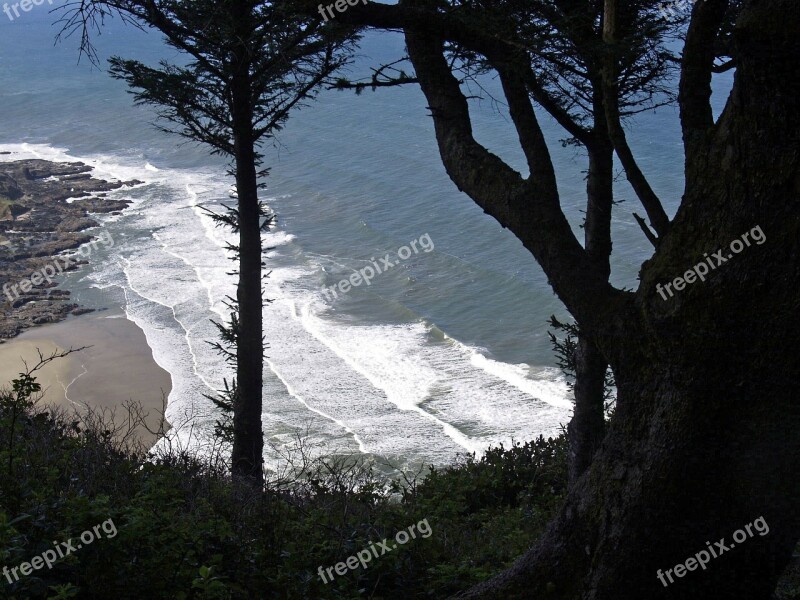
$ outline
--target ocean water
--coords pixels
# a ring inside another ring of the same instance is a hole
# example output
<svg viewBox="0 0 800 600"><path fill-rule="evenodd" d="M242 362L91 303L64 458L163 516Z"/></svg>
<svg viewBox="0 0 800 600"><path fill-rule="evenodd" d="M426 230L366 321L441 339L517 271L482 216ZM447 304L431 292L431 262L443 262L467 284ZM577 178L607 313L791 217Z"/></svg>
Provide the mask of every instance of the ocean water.
<svg viewBox="0 0 800 600"><path fill-rule="evenodd" d="M424 97L415 86L361 94L325 91L316 102L296 114L265 153L271 172L264 198L278 219L265 238L271 275L265 285L265 335L268 342L263 411L267 464L277 464L281 449L301 435L315 452L373 453L398 465L424 462L444 465L461 452L479 452L498 443L556 434L569 420L571 403L563 375L555 366L545 323L551 314L568 317L539 267L519 242L452 185L439 160ZM144 184L114 193L135 202L123 215L99 219L115 241L114 247L94 255L92 265L68 277L64 284L85 306L118 307L145 332L157 362L172 375L167 417L185 442L201 444L216 416L207 397L233 375L207 342L217 339L212 320L226 319L225 297L234 294L233 266L223 248L230 234L215 227L200 207L216 209L232 201L224 163L203 148L155 130L153 109L133 106L124 85L79 58L75 38L54 45L55 19L46 3L12 21L0 12L0 151L14 152L0 160L36 157L51 160L80 160L94 166L96 176L140 180ZM669 107L637 116L630 134L642 166L673 215L682 193L682 148L676 108ZM620 174L614 228L613 284L636 289L639 265L653 252L630 214L640 210L629 187ZM558 143L566 134L542 117L557 167L563 206L580 240L586 164L584 156ZM150 62L180 58L157 37L111 21L97 40L100 57L118 55ZM524 173L524 161L504 107L487 99L473 103L477 139ZM394 256L414 240L418 250L370 282L331 299L321 292L389 253ZM351 75L400 56L404 45L399 34L367 34ZM485 81L487 91L497 91L496 81ZM716 84L723 92L730 79L721 78Z"/></svg>

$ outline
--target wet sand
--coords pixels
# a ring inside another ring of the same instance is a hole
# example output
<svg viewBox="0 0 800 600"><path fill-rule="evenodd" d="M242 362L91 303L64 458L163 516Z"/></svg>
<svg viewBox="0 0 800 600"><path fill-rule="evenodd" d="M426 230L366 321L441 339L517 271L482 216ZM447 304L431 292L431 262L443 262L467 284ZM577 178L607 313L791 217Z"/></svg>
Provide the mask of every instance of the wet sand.
<svg viewBox="0 0 800 600"><path fill-rule="evenodd" d="M170 375L156 364L143 332L120 311L102 311L31 329L0 346L0 387L6 387L25 367L22 361L27 361L28 367L33 367L39 360L37 348L47 357L53 352L86 346L90 347L47 365L35 375L44 392L41 403L80 410L86 406L116 412L115 423L121 424L128 413L122 408L126 401L132 400L141 404L148 415L146 421L151 429L157 429L163 409L163 401L172 389ZM144 443L151 446L157 439L141 428L137 433Z"/></svg>

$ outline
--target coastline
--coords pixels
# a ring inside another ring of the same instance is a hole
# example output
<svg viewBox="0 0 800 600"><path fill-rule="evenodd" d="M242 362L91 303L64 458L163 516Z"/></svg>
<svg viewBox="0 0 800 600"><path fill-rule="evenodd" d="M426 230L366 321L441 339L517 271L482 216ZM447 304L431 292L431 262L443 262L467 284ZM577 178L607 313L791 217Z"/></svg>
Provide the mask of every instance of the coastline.
<svg viewBox="0 0 800 600"><path fill-rule="evenodd" d="M86 406L115 415L114 422L122 426L127 415L123 405L130 400L141 403L149 429L158 429L165 401L172 388L171 376L156 363L145 336L141 329L120 311L101 311L30 329L0 346L0 387L6 387L17 374L24 369L23 358L31 367L38 362L37 348L46 356L53 352L86 346L90 347L47 365L37 375L37 381L42 385L44 393L41 403L65 409L83 411ZM140 427L135 434L148 448L153 446L158 438Z"/></svg>
<svg viewBox="0 0 800 600"><path fill-rule="evenodd" d="M0 162L0 287L3 293L0 297L0 342L13 338L25 330L39 325L61 321L71 315L79 315L90 311L70 302L70 291L59 289L59 277L65 273L79 269L101 241L107 248L115 245L110 235L93 216L101 214L119 215L132 201L108 198L108 192L141 184L135 180L125 182L96 179L91 174L93 168L80 162L55 162L37 159L15 159L14 154L4 152Z"/></svg>
<svg viewBox="0 0 800 600"><path fill-rule="evenodd" d="M0 160L0 281L4 294L0 299L0 388L7 387L19 373L39 362L39 350L45 357L72 348L89 347L47 365L35 375L43 390L40 403L71 412L85 413L87 409L101 413L122 428L129 416L126 407L130 401L140 404L147 426L135 429L135 438L151 448L158 438L147 430L158 430L172 385L171 376L156 363L143 331L120 310L86 309L71 301L70 292L60 288L60 275L82 268L100 240L108 247L113 245L113 240L92 215L118 214L130 204L129 200L108 198L107 192L143 183L139 181L109 181L92 177L93 168L80 162L57 162L19 157L4 151Z"/></svg>

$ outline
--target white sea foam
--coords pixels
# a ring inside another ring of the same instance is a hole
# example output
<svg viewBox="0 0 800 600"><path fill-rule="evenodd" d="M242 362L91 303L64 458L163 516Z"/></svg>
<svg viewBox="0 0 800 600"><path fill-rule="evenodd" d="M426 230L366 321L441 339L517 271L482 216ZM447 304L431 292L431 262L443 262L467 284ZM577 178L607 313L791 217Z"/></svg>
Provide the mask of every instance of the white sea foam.
<svg viewBox="0 0 800 600"><path fill-rule="evenodd" d="M565 380L559 377L557 370L541 370L544 376L536 379L529 378L530 366L525 364L515 365L504 363L490 359L476 351L472 351L470 358L471 364L519 389L532 397L543 401L553 406L566 409L572 409L572 403L567 398L568 391ZM559 379L551 379L554 372Z"/></svg>
<svg viewBox="0 0 800 600"><path fill-rule="evenodd" d="M556 433L569 416L566 386L557 370L503 363L440 333L430 324L418 321L401 324L364 324L341 318L319 299L319 262L309 255L293 258L295 236L274 226L264 234L264 248L272 248L271 276L265 281L265 297L275 301L264 305L265 333L268 344L264 383L264 426L268 441L284 445L298 432L305 432L319 452L363 452L444 465L458 452L480 452L490 444ZM226 245L235 241L230 231L217 227L201 206L218 212L231 202L226 193L230 183L216 173L157 168L139 157L74 157L65 149L26 144L0 147L16 153L0 159L39 158L62 161L81 161L96 167L95 176L146 182L134 195L137 201L111 226L121 228L109 261L93 267L91 277L99 288L119 287L125 292L125 314L143 330L157 363L173 376L167 418L174 425L184 425L178 435L181 443L201 447L210 434L216 415L212 403L205 396L220 390L233 373L208 343L219 337L210 320L227 321L226 298L235 296L235 281ZM265 453L268 465L274 466L280 459L269 447Z"/></svg>
<svg viewBox="0 0 800 600"><path fill-rule="evenodd" d="M39 144L22 143L20 144L0 144L0 152L12 152L8 155L0 155L0 161L6 162L27 159L38 159L56 162L81 162L93 168L92 176L102 179L121 181L128 181L136 179L146 183L152 180L152 176L147 175L148 170L144 167L126 163L118 157L114 156L98 155L83 157L77 157L70 154L68 149Z"/></svg>

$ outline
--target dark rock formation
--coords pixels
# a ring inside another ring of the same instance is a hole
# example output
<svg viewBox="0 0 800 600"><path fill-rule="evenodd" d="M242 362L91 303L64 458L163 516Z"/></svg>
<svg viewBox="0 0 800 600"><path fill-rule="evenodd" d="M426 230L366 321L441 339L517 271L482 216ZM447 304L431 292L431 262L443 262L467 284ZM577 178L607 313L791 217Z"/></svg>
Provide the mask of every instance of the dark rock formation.
<svg viewBox="0 0 800 600"><path fill-rule="evenodd" d="M74 250L93 240L94 236L83 231L98 226L89 213L118 213L129 205L131 201L107 199L106 192L142 183L138 181L110 182L93 178L90 167L81 163L54 163L42 160L22 160L13 162L0 162L0 343L33 326L59 321L70 315L84 314L92 311L70 303L69 291L56 289L57 283L52 280L64 272L75 270L87 261L63 256L64 251Z"/></svg>

